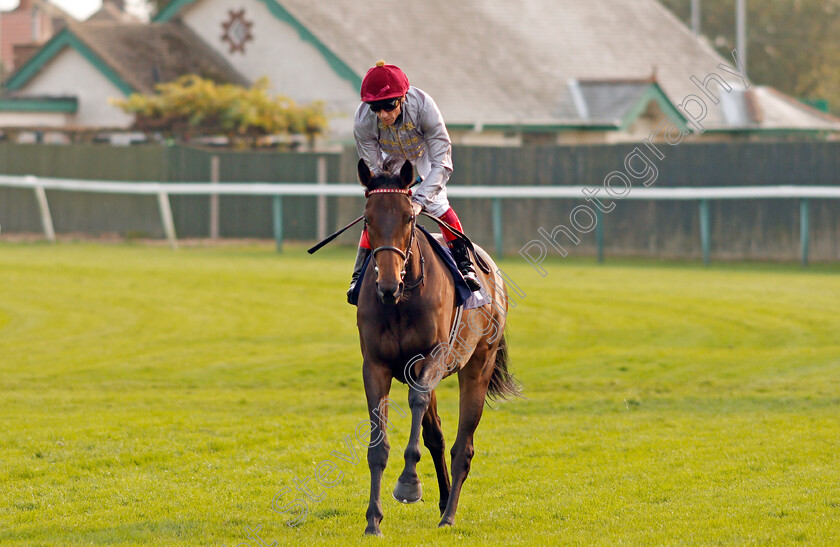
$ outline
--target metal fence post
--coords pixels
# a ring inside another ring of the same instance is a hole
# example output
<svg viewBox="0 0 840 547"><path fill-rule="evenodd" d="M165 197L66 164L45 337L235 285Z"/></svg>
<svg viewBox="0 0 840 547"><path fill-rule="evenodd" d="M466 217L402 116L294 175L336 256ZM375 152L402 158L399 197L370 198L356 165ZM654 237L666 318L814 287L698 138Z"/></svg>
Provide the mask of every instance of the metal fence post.
<svg viewBox="0 0 840 547"><path fill-rule="evenodd" d="M327 219L328 211L326 195L318 195L316 199L317 206L317 212L316 216L317 220L316 235L319 241L327 237ZM327 158L324 156L319 156L317 159L316 171L317 169L317 184L322 185L327 183Z"/></svg>
<svg viewBox="0 0 840 547"><path fill-rule="evenodd" d="M598 263L604 263L604 228L603 224L604 220L603 213L600 207L595 207L596 219L596 232L597 254L597 259Z"/></svg>
<svg viewBox="0 0 840 547"><path fill-rule="evenodd" d="M801 262L803 266L808 266L809 260L809 243L810 231L809 227L810 223L810 214L809 200L803 197L800 201L800 235L801 257Z"/></svg>
<svg viewBox="0 0 840 547"><path fill-rule="evenodd" d="M282 198L280 195L273 195L273 225L276 247L278 252L282 252L283 236Z"/></svg>
<svg viewBox="0 0 840 547"><path fill-rule="evenodd" d="M40 185L38 185L37 180L34 176L27 176L26 181L34 185L34 190L37 202L38 202L42 225L46 239L53 244L56 239L55 233L50 211L49 206L44 187Z"/></svg>
<svg viewBox="0 0 840 547"><path fill-rule="evenodd" d="M178 250L178 245L172 213L168 194L164 191L158 192L158 200L161 218L166 236L171 246L174 250Z"/></svg>
<svg viewBox="0 0 840 547"><path fill-rule="evenodd" d="M219 194L210 194L210 208L209 212L210 218L210 239L217 240L220 236L219 223L220 225L219 214L220 209ZM210 158L210 182L213 184L218 184L220 180L220 159L218 155L215 155Z"/></svg>
<svg viewBox="0 0 840 547"><path fill-rule="evenodd" d="M702 248L703 260L704 265L709 265L710 261L710 226L708 201L705 199L701 199L699 203L700 219L701 244Z"/></svg>
<svg viewBox="0 0 840 547"><path fill-rule="evenodd" d="M493 232L497 258L498 256L500 259L503 255L503 238L502 213L501 198L492 198L492 205Z"/></svg>

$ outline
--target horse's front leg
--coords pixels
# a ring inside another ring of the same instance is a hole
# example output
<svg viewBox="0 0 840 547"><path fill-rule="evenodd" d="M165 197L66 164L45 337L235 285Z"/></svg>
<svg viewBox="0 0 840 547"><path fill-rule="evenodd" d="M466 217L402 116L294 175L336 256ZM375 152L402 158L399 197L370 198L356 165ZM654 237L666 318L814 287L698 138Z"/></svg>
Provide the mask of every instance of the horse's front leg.
<svg viewBox="0 0 840 547"><path fill-rule="evenodd" d="M390 370L383 365L369 362L365 360L363 367L363 379L371 424L371 439L368 448L367 457L371 480L369 505L366 513L367 523L365 534L381 536L380 525L383 515L381 503L381 484L383 473L387 464L390 446L387 439L386 427L388 412L388 396L390 389L392 377Z"/></svg>
<svg viewBox="0 0 840 547"><path fill-rule="evenodd" d="M396 500L403 503L414 503L422 499L422 486L416 470L416 466L421 457L420 439L422 422L431 401L433 388L439 378L432 378L434 372L428 364L431 360L427 362L419 361L415 366L414 370L419 372L412 374L414 379L409 379L409 395L408 400L411 413L411 426L408 443L405 452L405 467L398 480L393 494ZM406 371L410 374L414 371Z"/></svg>

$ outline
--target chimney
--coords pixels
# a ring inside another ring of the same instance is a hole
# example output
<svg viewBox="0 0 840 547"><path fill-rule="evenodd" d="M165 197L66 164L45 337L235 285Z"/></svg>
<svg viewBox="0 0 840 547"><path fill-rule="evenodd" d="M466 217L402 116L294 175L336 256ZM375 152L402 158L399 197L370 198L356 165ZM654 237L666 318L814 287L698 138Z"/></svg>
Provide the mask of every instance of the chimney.
<svg viewBox="0 0 840 547"><path fill-rule="evenodd" d="M112 5L118 9L119 11L124 12L125 10L125 0L104 0L105 3L108 3Z"/></svg>
<svg viewBox="0 0 840 547"><path fill-rule="evenodd" d="M40 40L41 30L42 30L41 23L41 11L39 5L33 5L31 13L31 30L32 36L31 38L34 43Z"/></svg>

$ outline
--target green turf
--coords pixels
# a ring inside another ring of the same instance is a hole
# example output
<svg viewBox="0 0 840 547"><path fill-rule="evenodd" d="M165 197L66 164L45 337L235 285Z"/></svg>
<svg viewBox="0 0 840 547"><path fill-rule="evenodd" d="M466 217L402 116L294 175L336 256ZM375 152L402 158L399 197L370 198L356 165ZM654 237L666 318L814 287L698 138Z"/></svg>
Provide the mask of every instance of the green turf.
<svg viewBox="0 0 840 547"><path fill-rule="evenodd" d="M512 366L529 398L486 411L476 436L476 454L453 528L438 530L437 492L427 451L418 466L425 485L425 503L402 507L389 496L401 467L409 420L392 411L391 458L385 475L383 541L363 537L369 474L358 442L358 464L335 457L365 414L354 309L342 301L353 258L349 249L326 249L312 258L296 247L279 256L268 246L181 249L125 245L3 243L0 252L0 545L138 544L169 545L261 545L246 532L258 528L263 544L368 544L635 544L838 544L840 530L840 266L713 265L625 262L598 266L587 261L548 260L546 278L514 258L499 264L527 294L507 317ZM294 528L270 507L275 494L309 479L324 460L336 461L342 479L330 490L308 482L318 501L308 501L306 521ZM438 391L447 442L454 440L458 383L450 378ZM394 384L394 401L407 408L405 386Z"/></svg>

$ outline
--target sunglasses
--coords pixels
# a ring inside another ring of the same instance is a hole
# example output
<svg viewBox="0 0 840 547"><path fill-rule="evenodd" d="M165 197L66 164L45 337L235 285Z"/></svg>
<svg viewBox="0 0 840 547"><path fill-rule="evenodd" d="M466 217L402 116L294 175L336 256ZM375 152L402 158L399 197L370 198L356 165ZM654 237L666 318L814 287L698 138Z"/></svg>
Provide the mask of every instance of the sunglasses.
<svg viewBox="0 0 840 547"><path fill-rule="evenodd" d="M385 100L372 102L368 103L371 110L375 113L377 113L381 111L390 112L397 108L400 103L400 98L394 98Z"/></svg>

